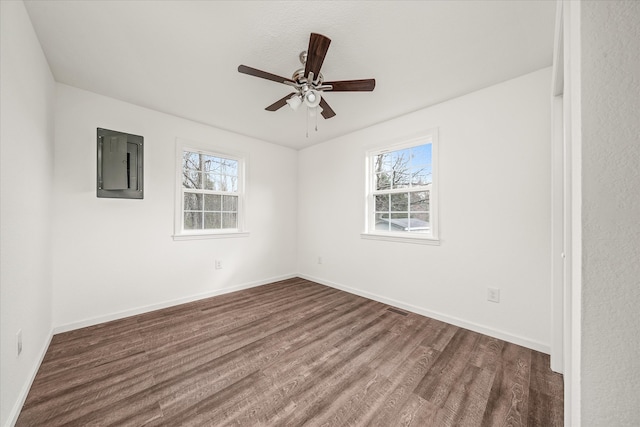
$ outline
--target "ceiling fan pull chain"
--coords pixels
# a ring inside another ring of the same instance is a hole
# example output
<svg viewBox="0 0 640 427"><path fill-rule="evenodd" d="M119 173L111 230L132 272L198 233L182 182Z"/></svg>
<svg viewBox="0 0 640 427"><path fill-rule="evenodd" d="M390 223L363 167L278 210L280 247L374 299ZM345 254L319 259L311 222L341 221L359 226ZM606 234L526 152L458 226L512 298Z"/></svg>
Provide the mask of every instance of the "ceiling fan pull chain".
<svg viewBox="0 0 640 427"><path fill-rule="evenodd" d="M309 134L309 116L310 114L309 107L307 107L307 116L306 120L307 124L306 129L306 138L308 138Z"/></svg>

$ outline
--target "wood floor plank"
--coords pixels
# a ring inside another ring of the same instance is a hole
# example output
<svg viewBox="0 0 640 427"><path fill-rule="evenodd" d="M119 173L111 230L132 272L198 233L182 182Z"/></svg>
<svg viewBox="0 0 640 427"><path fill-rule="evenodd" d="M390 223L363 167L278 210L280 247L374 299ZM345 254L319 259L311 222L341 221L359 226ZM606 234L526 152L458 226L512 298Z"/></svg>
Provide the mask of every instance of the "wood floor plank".
<svg viewBox="0 0 640 427"><path fill-rule="evenodd" d="M315 334L305 337L305 341L291 347L291 351L282 359L264 370L270 386L262 395L262 390L256 394L256 400L247 403L255 406L250 413L250 417L240 417L237 425L254 425L253 420L259 420L263 422L273 417L277 408L284 406L290 399L308 384L310 380L317 378L320 366L327 373L326 367L337 366L341 359L336 359L338 353L344 353L344 348L334 346L343 339L349 325L359 325L366 324L383 313L382 308L378 305L367 303L356 310L349 312L349 318L341 319L340 322L322 326ZM255 408L263 401L271 401L270 405L264 405L264 408ZM360 335L358 339L365 339L366 335Z"/></svg>
<svg viewBox="0 0 640 427"><path fill-rule="evenodd" d="M454 385L462 374L469 361L470 356L478 342L480 335L474 332L463 329L458 329L448 345L444 349L436 362L427 373L424 378L416 387L414 392L424 399L432 403L437 406L443 406Z"/></svg>
<svg viewBox="0 0 640 427"><path fill-rule="evenodd" d="M359 334L348 341L342 340L335 344L336 352L321 365L317 365L314 370L308 372L306 376L302 377L293 394L286 395L280 406L271 410L267 422L283 423L287 425L300 425L309 419L318 417L324 413L335 397L344 388L348 388L351 383L358 380L363 373L369 370L364 362L374 357L384 344L383 337L390 333L385 329L395 320L391 317L383 314L375 320L366 324L367 328L362 327ZM278 410L287 406L291 401L296 408L295 412L285 417ZM272 373L269 369L265 373Z"/></svg>
<svg viewBox="0 0 640 427"><path fill-rule="evenodd" d="M490 393L491 387L495 374L477 367L469 364L465 368L458 382L457 380L442 407L435 419L435 425L444 426L452 426L466 427L476 426L479 420L483 418L484 413Z"/></svg>
<svg viewBox="0 0 640 427"><path fill-rule="evenodd" d="M415 394L411 394L409 397L399 409L397 415L395 425L407 427L414 427L435 426L435 418L438 413L438 407Z"/></svg>
<svg viewBox="0 0 640 427"><path fill-rule="evenodd" d="M419 396L413 392L416 386L425 376L430 370L434 363L439 359L441 352L430 347L418 346L407 359L400 364L394 375L389 378L390 387L382 393L380 401L376 401L362 418L357 421L363 425L368 425L384 427L392 424L401 417L401 412L409 400ZM428 406L434 406L430 402Z"/></svg>
<svg viewBox="0 0 640 427"><path fill-rule="evenodd" d="M234 381L241 380L244 373L273 364L274 358L285 353L285 349L289 352L310 339L314 340L310 332L324 327L328 334L336 325L331 321L345 316L334 310L329 310L309 315L303 327L291 327L281 330L275 335L271 335L261 340L253 341L250 346L245 346L235 351L240 351L244 360L251 361L251 366L238 362L238 357L233 353L226 353L214 362L215 367L206 367L207 373L197 372L197 380L189 380L190 373L186 373L180 376L181 383L189 384L193 381L206 384L195 388L195 392L200 396L214 394L220 389L229 385ZM187 403L180 402L190 396L181 390L181 397L170 405L165 401L161 401L162 409L169 415L173 414L172 408L197 405L197 402L191 401ZM354 318L347 317L345 321L354 322L355 316L359 315L361 311L358 307L365 309L366 300L348 314ZM263 355L257 360L251 357L251 351L255 351L258 356ZM217 381L216 378L221 376L223 380ZM166 384L159 386L166 389ZM265 358L265 354L272 355Z"/></svg>
<svg viewBox="0 0 640 427"><path fill-rule="evenodd" d="M431 347L441 352L442 352L459 329L453 325L448 324L431 318L427 326L427 334L422 343L422 345Z"/></svg>
<svg viewBox="0 0 640 427"><path fill-rule="evenodd" d="M531 350L509 343L504 344L501 355L501 366L496 373L482 422L482 426L509 425L514 427L527 425L529 386L531 354Z"/></svg>
<svg viewBox="0 0 640 427"><path fill-rule="evenodd" d="M251 347L245 346L235 351L243 353L240 361L235 353L228 353L214 361L215 366L207 369L206 376L198 373L197 383L205 382L203 385L194 387L194 392L198 395L206 394L211 395L216 393L220 389L230 385L236 381L241 380L243 376L256 370L264 368L274 363L274 359L292 350L298 342L302 342L309 337L308 332L317 328L321 328L323 324L331 326L331 320L340 314L330 311L322 313L318 313L314 316L309 318L304 328L294 328L278 331L278 335L271 335L262 340L252 342ZM184 399L188 398L190 394L183 389L179 398L172 396L170 402L162 400L161 404L167 415L172 413L172 407L183 407L198 404L194 401L185 402ZM184 381L187 374L181 376L181 381L191 384L191 380ZM257 358L251 357L250 351L256 351ZM213 381L220 376L220 381Z"/></svg>
<svg viewBox="0 0 640 427"><path fill-rule="evenodd" d="M55 335L41 365L17 421L17 427L96 426L322 426L562 426L563 377L550 371L547 355L300 278L294 278Z"/></svg>
<svg viewBox="0 0 640 427"><path fill-rule="evenodd" d="M30 420L32 416L38 417L42 414L46 414L46 420L52 424L59 422L53 420L65 413L72 413L77 417L83 415L87 412L105 405L112 401L118 401L124 397L147 390L156 383L152 374L147 372L142 364L137 367L111 376L104 376L100 380L87 382L71 388L62 381L60 389L48 395L36 398L23 407L23 414L26 420Z"/></svg>
<svg viewBox="0 0 640 427"><path fill-rule="evenodd" d="M538 352L532 352L529 395L528 426L546 426L553 427L562 425L564 420L562 409L564 405L563 392L562 376L549 370L549 356Z"/></svg>
<svg viewBox="0 0 640 427"><path fill-rule="evenodd" d="M288 331L297 329L297 318L290 318L285 324L283 319L271 316L269 322L259 321L252 322L249 326L245 325L226 332L223 342L204 342L178 349L166 349L160 354L152 353L153 359L150 363L154 366L154 370L160 371L156 376L158 380L177 375L208 363L221 363L226 359L232 360L239 353L246 359L250 354L249 350L257 351L263 343L258 342L263 338L271 336L271 341L278 339L280 335L272 336L276 332L281 330ZM333 315L330 310L325 312L317 313L307 319L310 325L323 322ZM331 307L335 308L347 303L337 299ZM339 317L338 313L333 316Z"/></svg>
<svg viewBox="0 0 640 427"><path fill-rule="evenodd" d="M73 372L65 372L65 375L58 376L52 381L34 383L30 399L26 401L24 407L28 408L32 405L38 405L44 402L51 402L61 398L69 399L79 395L84 400L86 393L101 393L103 388L109 387L122 381L126 381L130 378L135 378L147 372L148 359L146 354L138 353L128 358L120 359L111 363L90 367L84 366Z"/></svg>
<svg viewBox="0 0 640 427"><path fill-rule="evenodd" d="M482 335L474 352L472 355L469 363L474 366L488 370L494 373L498 367L498 363L500 362L500 356L505 342L495 338L484 335Z"/></svg>
<svg viewBox="0 0 640 427"><path fill-rule="evenodd" d="M427 317L412 315L405 318L399 318L397 322L391 330L392 338L386 347L377 358L369 363L370 369L380 370L382 374L388 377L392 376L393 372L402 361L422 343L429 332L427 328L430 321Z"/></svg>
<svg viewBox="0 0 640 427"><path fill-rule="evenodd" d="M549 355L538 352L532 352L531 359L531 371L530 388L558 399L563 400L563 382L562 375L554 372L549 369L550 363Z"/></svg>
<svg viewBox="0 0 640 427"><path fill-rule="evenodd" d="M370 400L375 393L376 387L385 378L378 372L367 368L358 375L355 381L351 381L340 386L336 394L332 395L325 406L319 411L317 416L307 422L308 425L319 425L324 427L341 426L346 424L349 419L360 412L367 401Z"/></svg>

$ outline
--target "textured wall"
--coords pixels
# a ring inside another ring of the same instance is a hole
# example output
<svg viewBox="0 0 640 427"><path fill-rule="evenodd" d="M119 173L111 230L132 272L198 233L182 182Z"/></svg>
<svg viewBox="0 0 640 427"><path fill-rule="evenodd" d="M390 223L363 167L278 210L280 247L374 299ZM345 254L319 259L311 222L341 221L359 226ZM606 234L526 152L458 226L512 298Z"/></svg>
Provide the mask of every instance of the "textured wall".
<svg viewBox="0 0 640 427"><path fill-rule="evenodd" d="M632 1L582 2L581 22L582 56L582 121L583 191L582 214L583 227L582 354L582 418L584 426L640 426L640 290L640 2Z"/></svg>

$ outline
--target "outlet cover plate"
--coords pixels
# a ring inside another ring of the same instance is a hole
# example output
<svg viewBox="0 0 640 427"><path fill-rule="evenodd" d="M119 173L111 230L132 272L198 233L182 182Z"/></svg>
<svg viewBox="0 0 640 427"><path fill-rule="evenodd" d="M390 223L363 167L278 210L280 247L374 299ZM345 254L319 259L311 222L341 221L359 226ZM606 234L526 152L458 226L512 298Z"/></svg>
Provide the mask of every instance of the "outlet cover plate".
<svg viewBox="0 0 640 427"><path fill-rule="evenodd" d="M487 295L487 300L491 302L498 303L500 302L500 289L496 288L488 288Z"/></svg>

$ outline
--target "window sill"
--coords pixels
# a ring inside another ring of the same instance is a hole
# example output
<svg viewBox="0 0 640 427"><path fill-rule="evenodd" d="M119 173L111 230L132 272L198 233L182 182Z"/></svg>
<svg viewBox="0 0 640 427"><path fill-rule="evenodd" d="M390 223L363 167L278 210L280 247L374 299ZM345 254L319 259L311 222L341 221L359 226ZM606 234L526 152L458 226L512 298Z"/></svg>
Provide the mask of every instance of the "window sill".
<svg viewBox="0 0 640 427"><path fill-rule="evenodd" d="M250 232L246 231L244 232L235 231L231 232L204 233L182 234L172 235L174 241L191 240L213 239L232 238L249 237Z"/></svg>
<svg viewBox="0 0 640 427"><path fill-rule="evenodd" d="M375 240L396 242L405 243L419 244L426 245L433 245L440 246L440 240L436 238L420 236L415 235L409 236L398 234L384 233L361 233L361 239Z"/></svg>

